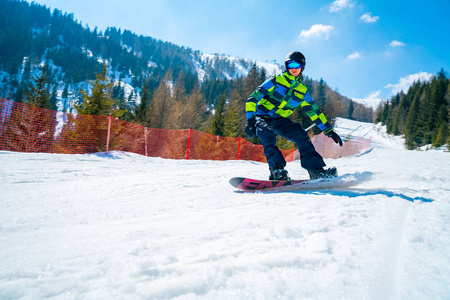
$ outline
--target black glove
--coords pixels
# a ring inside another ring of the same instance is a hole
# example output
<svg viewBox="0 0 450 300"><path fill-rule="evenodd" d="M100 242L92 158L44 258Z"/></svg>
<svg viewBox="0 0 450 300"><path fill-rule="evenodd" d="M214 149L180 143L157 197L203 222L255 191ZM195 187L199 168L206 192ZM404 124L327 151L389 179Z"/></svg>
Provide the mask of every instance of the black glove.
<svg viewBox="0 0 450 300"><path fill-rule="evenodd" d="M254 117L247 120L247 124L245 128L245 133L251 138L255 136L256 134L256 127L255 125L256 121Z"/></svg>
<svg viewBox="0 0 450 300"><path fill-rule="evenodd" d="M329 137L334 140L334 142L338 144L342 147L343 143L339 135L338 134L333 131L335 130L332 130L325 134Z"/></svg>

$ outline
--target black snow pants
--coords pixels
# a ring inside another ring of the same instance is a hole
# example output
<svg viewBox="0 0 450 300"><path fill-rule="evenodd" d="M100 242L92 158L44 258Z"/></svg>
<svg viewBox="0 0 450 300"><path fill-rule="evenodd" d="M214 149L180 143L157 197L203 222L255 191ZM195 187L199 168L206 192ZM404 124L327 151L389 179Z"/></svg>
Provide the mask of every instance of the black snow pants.
<svg viewBox="0 0 450 300"><path fill-rule="evenodd" d="M260 139L264 149L264 154L267 159L269 168L283 168L286 166L286 162L282 154L282 153L276 145L276 135L279 135L295 143L299 150L301 166L307 170L312 170L326 166L325 165L323 158L315 149L307 133L299 123L295 123L286 118L281 117L273 118L256 116L256 134Z"/></svg>

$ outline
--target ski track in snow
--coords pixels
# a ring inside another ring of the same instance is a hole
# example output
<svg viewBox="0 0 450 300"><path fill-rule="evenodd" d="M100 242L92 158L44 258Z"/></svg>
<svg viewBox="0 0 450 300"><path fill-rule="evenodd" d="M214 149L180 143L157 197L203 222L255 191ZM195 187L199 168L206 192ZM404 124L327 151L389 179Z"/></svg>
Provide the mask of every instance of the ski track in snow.
<svg viewBox="0 0 450 300"><path fill-rule="evenodd" d="M268 174L267 164L245 161L224 161L168 160L123 153L76 155L0 152L0 299L334 299L450 299L450 196L450 155L441 151L406 151L400 138L387 135L382 127L378 126L371 131L373 149L362 154L325 162L337 167L343 178L357 178L359 184L349 187L342 185L319 190L301 190L289 189L272 192L239 192L227 183L230 178L236 176L266 178ZM336 130L343 136L362 125L352 136L362 136L375 125L339 119ZM292 178L306 178L306 171L301 169L298 162L286 166Z"/></svg>

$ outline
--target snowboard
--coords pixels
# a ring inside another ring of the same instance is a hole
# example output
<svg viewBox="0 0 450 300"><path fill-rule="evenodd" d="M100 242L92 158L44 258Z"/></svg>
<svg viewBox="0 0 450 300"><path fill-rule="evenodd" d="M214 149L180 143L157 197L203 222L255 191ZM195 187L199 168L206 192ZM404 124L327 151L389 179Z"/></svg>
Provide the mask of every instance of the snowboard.
<svg viewBox="0 0 450 300"><path fill-rule="evenodd" d="M345 174L340 176L328 178L324 178L312 180L308 179L298 180L276 181L277 180L260 180L241 177L234 177L229 180L230 184L240 190L245 191L258 191L262 190L267 191L306 191L308 190L313 191L331 189L346 189L362 183L371 179L372 173L370 172L357 172L352 174Z"/></svg>
<svg viewBox="0 0 450 300"><path fill-rule="evenodd" d="M261 180L239 177L234 177L229 180L230 184L238 189L248 191L260 190L277 188L286 186L293 185L303 184L310 181L309 179L299 180Z"/></svg>

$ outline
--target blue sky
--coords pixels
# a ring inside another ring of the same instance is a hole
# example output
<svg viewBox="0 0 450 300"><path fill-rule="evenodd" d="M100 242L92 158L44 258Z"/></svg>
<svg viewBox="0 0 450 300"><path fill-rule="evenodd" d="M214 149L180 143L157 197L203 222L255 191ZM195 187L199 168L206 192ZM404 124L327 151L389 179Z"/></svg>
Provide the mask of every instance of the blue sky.
<svg viewBox="0 0 450 300"><path fill-rule="evenodd" d="M323 78L331 88L336 89L345 96L353 98L389 98L396 92L409 86L415 80L428 78L442 68L450 73L450 0L431 0L427 1L407 0L286 0L282 1L256 0L202 0L171 0L34 0L34 2L74 14L74 18L93 29L103 30L112 26L198 50L206 54L215 53L254 60L284 62L285 54L294 50L301 51L306 57L307 64L304 74L314 79Z"/></svg>

